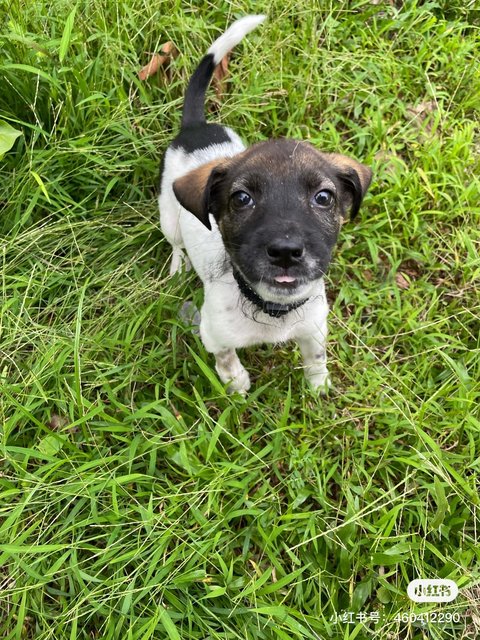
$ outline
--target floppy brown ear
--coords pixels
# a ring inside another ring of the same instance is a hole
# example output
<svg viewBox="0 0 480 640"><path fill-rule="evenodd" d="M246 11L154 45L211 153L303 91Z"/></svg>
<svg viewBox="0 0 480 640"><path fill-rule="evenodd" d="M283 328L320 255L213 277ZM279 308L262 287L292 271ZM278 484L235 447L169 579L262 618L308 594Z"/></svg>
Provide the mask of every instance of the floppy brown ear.
<svg viewBox="0 0 480 640"><path fill-rule="evenodd" d="M211 191L214 181L219 179L225 172L225 167L226 159L216 159L199 167L174 181L172 186L175 195L180 204L199 219L210 231L211 228L209 218L211 199Z"/></svg>
<svg viewBox="0 0 480 640"><path fill-rule="evenodd" d="M350 207L352 220L357 215L360 205L372 179L372 170L368 167L349 157L340 154L332 153L326 155L328 161L338 170L340 178L351 195Z"/></svg>

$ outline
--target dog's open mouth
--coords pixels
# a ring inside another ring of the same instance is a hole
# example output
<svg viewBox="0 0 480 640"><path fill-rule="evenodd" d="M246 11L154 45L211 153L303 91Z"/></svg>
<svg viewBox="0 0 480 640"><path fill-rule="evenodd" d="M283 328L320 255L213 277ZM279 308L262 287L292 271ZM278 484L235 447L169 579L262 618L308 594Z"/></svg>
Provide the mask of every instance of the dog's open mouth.
<svg viewBox="0 0 480 640"><path fill-rule="evenodd" d="M307 275L298 269L278 268L268 270L260 281L265 286L264 293L268 290L274 294L282 296L295 296L308 283L309 279ZM257 288L259 283L256 283Z"/></svg>
<svg viewBox="0 0 480 640"><path fill-rule="evenodd" d="M232 260L234 276L243 294L249 297L249 291L253 291L261 299L265 301L280 304L295 304L297 301L307 299L316 280L312 278L304 270L284 268L270 269L265 269L262 276L244 275L245 267L239 269Z"/></svg>
<svg viewBox="0 0 480 640"><path fill-rule="evenodd" d="M277 283L284 285L292 285L296 283L297 279L297 278L294 277L289 275L284 274L286 275L279 275L274 277L274 281Z"/></svg>
<svg viewBox="0 0 480 640"><path fill-rule="evenodd" d="M268 278L264 278L262 282L256 284L255 288L260 295L265 299L283 303L288 303L304 296L305 291L308 287L306 279L298 275L294 276L289 274L281 274L277 275L272 275Z"/></svg>
<svg viewBox="0 0 480 640"><path fill-rule="evenodd" d="M303 284L305 284L305 278L301 275L297 273L293 273L288 269L283 269L278 273L270 274L266 281L272 289L279 291L280 290L288 295L288 292L292 292L297 289Z"/></svg>

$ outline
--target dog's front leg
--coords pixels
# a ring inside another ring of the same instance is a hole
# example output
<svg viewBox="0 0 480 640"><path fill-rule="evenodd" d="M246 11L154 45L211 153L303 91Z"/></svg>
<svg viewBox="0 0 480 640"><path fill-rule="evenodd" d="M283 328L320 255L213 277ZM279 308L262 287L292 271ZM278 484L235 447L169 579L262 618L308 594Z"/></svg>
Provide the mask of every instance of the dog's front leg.
<svg viewBox="0 0 480 640"><path fill-rule="evenodd" d="M228 346L229 341L228 337L223 336L223 339L219 337L220 328L217 324L229 326L228 319L219 318L218 307L220 303L206 292L205 301L201 311L200 334L203 343L207 351L211 353L215 356L216 366L216 370L223 384L228 384L228 392L238 392L244 394L250 389L250 379L248 373L241 363L235 350L235 348Z"/></svg>
<svg viewBox="0 0 480 640"><path fill-rule="evenodd" d="M297 339L303 358L305 375L310 384L321 393L325 393L331 385L330 377L327 367L326 342L327 330L326 322L321 330L311 335Z"/></svg>
<svg viewBox="0 0 480 640"><path fill-rule="evenodd" d="M234 349L225 349L214 354L216 361L216 369L223 384L229 383L227 389L231 392L238 392L244 394L250 389L250 379L248 373L241 363Z"/></svg>

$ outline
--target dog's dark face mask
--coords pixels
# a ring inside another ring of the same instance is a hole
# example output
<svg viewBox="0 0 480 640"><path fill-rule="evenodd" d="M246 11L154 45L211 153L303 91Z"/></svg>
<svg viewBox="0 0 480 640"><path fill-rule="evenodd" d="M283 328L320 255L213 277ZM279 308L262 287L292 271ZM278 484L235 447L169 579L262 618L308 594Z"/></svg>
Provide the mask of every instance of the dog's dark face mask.
<svg viewBox="0 0 480 640"><path fill-rule="evenodd" d="M290 140L275 140L257 144L233 158L217 160L191 172L174 183L174 192L181 205L194 214L210 229L209 213L215 218L234 269L263 299L275 302L290 302L308 297L313 286L327 271L341 226L349 214L355 217L371 179L371 169L353 160L336 154L323 154L307 143Z"/></svg>

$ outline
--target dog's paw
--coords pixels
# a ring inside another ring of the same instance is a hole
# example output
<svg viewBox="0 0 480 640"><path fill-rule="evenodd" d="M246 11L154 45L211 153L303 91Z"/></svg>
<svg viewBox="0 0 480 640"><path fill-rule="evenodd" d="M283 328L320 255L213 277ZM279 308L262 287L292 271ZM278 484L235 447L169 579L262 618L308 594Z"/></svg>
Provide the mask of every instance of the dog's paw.
<svg viewBox="0 0 480 640"><path fill-rule="evenodd" d="M192 333L196 335L200 334L199 327L201 319L201 316L199 311L195 304L191 301L185 301L179 311L179 316L182 322L187 326L192 327Z"/></svg>
<svg viewBox="0 0 480 640"><path fill-rule="evenodd" d="M227 389L229 393L234 393L236 392L241 394L246 395L251 385L250 378L248 372L243 368L243 370L236 375L229 383Z"/></svg>
<svg viewBox="0 0 480 640"><path fill-rule="evenodd" d="M241 363L234 349L226 349L216 354L216 370L221 380L224 384L228 384L227 389L229 393L237 392L242 394L246 394L250 387L250 380L248 372Z"/></svg>
<svg viewBox="0 0 480 640"><path fill-rule="evenodd" d="M172 257L169 272L171 276L182 271L189 271L191 267L191 263L189 259L185 253L181 248L174 248L172 253Z"/></svg>
<svg viewBox="0 0 480 640"><path fill-rule="evenodd" d="M332 385L330 376L328 372L323 373L318 373L308 377L308 381L313 388L322 395L327 395Z"/></svg>

